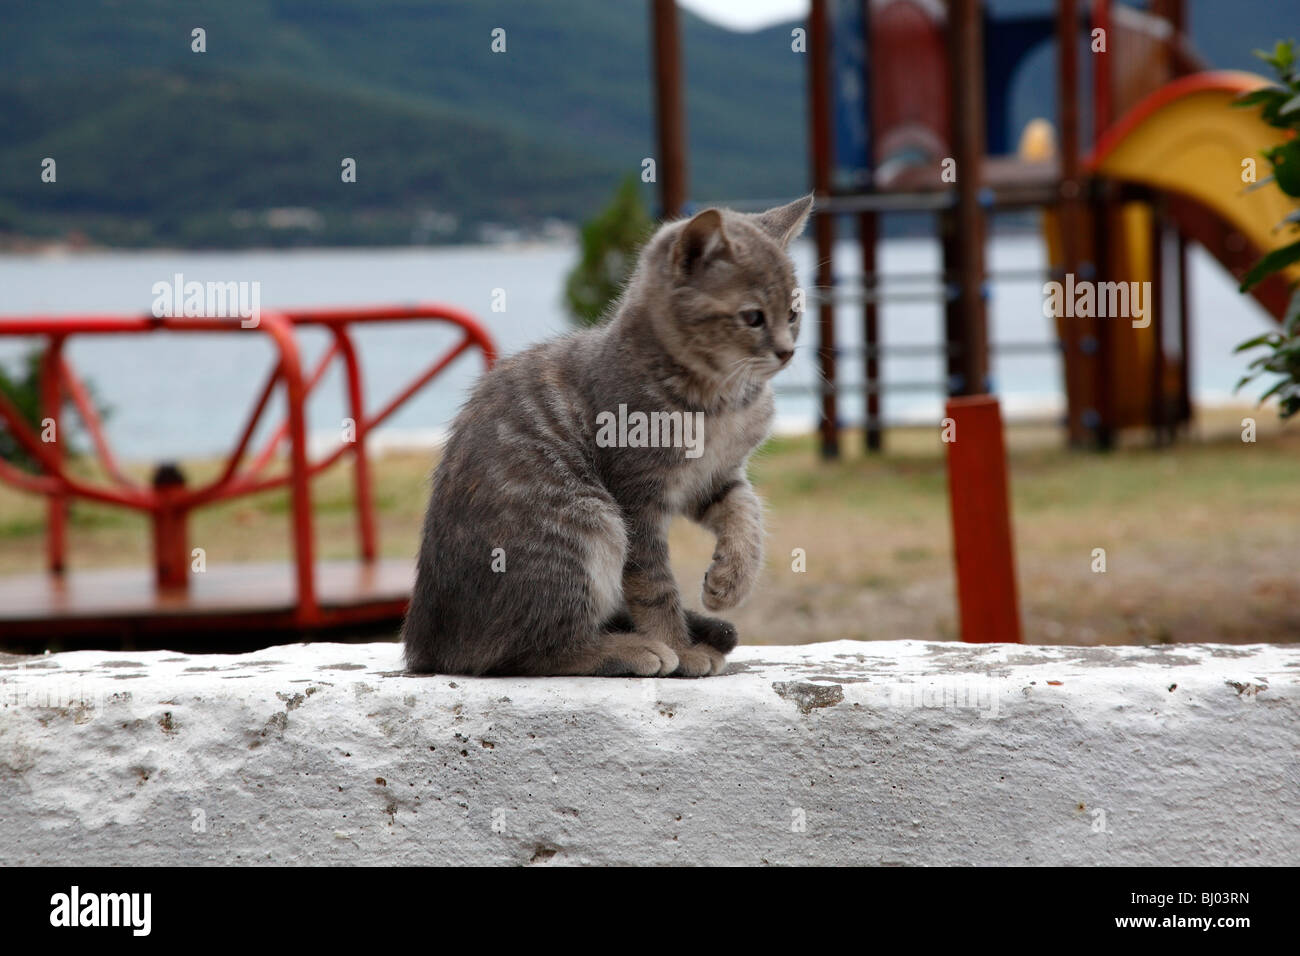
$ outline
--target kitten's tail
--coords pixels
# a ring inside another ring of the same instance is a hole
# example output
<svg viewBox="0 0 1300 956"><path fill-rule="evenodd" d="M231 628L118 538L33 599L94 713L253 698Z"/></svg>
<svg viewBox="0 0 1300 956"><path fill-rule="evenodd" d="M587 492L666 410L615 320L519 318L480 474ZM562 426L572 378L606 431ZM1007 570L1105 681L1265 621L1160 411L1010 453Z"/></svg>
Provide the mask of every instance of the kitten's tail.
<svg viewBox="0 0 1300 956"><path fill-rule="evenodd" d="M427 601L422 600L419 588L417 587L410 602L400 634L400 638L404 646L404 659L407 671L417 673L433 673L437 671L433 650L435 629Z"/></svg>

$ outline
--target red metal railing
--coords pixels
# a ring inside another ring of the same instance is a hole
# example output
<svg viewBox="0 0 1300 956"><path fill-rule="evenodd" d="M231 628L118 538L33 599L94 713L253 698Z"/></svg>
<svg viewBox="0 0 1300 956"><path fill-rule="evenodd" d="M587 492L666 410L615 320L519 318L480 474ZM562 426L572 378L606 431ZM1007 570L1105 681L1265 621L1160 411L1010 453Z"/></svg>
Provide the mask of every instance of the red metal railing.
<svg viewBox="0 0 1300 956"><path fill-rule="evenodd" d="M0 459L0 480L48 498L47 561L52 574L65 571L68 502L75 497L146 512L152 520L158 585L165 588L184 588L188 579L187 518L196 507L286 486L290 488L297 599L295 622L308 628L327 623L316 594L310 480L351 450L354 464L355 501L362 560L373 561L378 551L370 466L365 449L367 435L468 349L477 347L489 369L497 357L493 340L471 315L441 304L389 307L262 311L257 325L245 328L239 318L141 317L90 315L0 318L0 336L43 336L47 341L40 373L42 426L53 425L54 441L44 441L34 433L17 408L0 392L0 420L39 466L40 474L30 474ZM151 487L128 477L114 456L89 393L63 355L69 336L158 332L261 332L271 337L279 358L259 393L240 438L217 478L196 488L187 487L176 472L159 471ZM429 319L452 324L463 332L463 338L374 412L365 409L360 362L350 329L361 324ZM308 461L305 403L336 357L343 362L349 411L356 433L318 461ZM81 479L65 469L59 421L64 398L70 399L90 436L96 456L109 481L102 483ZM250 444L277 385L284 385L287 415L247 465ZM305 374L295 331L300 325L327 329L333 341L311 371ZM287 440L289 469L282 474L266 473Z"/></svg>

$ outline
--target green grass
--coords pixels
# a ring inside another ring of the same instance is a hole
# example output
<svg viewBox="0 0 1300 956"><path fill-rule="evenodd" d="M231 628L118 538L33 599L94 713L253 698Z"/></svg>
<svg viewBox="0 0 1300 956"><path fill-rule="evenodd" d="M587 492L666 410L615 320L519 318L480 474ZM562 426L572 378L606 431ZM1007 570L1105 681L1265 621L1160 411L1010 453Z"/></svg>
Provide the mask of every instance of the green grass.
<svg viewBox="0 0 1300 956"><path fill-rule="evenodd" d="M1137 445L1107 454L1068 451L1054 430L1014 428L1008 432L1012 508L1022 612L1028 641L1053 643L1159 643L1171 641L1292 641L1300 634L1300 494L1296 490L1300 428L1280 429L1262 412L1260 441L1244 445L1236 435L1237 411L1207 414L1196 438L1157 451ZM889 432L886 455L864 456L856 435L845 435L846 457L831 463L816 459L816 437L775 437L756 454L750 473L768 512L768 559L761 588L733 617L747 641L787 643L845 637L951 639L957 635L946 472L942 443L929 428ZM215 561L289 560L288 496L282 489L202 510L193 516L189 538ZM424 454L380 458L374 468L381 553L410 559L417 547L432 460ZM150 560L148 526L140 516L101 505L76 505L70 535L72 567L146 565ZM39 499L0 487L0 574L41 569L45 507ZM351 470L345 463L313 484L318 547L323 558L349 558L357 553ZM699 583L713 549L705 532L682 522L670 534L674 566L688 603L698 606ZM211 477L217 464L197 461L184 467L195 483ZM1107 573L1092 573L1091 554L1098 547L1107 550ZM795 547L807 552L807 573L792 572L790 554Z"/></svg>

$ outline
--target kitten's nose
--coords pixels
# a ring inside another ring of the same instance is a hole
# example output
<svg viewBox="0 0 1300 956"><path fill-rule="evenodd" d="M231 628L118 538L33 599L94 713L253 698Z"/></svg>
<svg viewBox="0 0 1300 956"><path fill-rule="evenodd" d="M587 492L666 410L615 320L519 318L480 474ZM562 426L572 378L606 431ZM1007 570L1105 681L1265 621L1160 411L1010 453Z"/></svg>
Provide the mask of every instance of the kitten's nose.
<svg viewBox="0 0 1300 956"><path fill-rule="evenodd" d="M787 364L795 352L791 347L790 349L775 349L774 352L776 356L780 361L782 365Z"/></svg>

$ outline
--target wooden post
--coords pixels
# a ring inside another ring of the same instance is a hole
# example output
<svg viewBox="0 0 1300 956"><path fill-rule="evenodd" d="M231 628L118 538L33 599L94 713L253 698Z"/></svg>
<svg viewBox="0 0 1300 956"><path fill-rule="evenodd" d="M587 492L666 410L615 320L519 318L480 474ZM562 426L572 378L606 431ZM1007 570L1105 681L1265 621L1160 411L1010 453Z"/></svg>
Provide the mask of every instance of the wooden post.
<svg viewBox="0 0 1300 956"><path fill-rule="evenodd" d="M1092 60L1093 74L1093 101L1094 143L1099 142L1112 121L1112 108L1113 78L1110 64L1113 39L1111 28L1111 0L1094 0L1092 8L1092 25L1094 30L1104 30L1106 53L1095 53Z"/></svg>
<svg viewBox="0 0 1300 956"><path fill-rule="evenodd" d="M1102 450L1112 449L1115 440L1114 408L1114 338L1112 334L1112 320L1093 316L1080 323L1092 346L1092 430L1096 447ZM1093 204L1093 259L1095 270L1092 279L1097 282L1109 280L1117 253L1114 238L1120 232L1119 206L1114 197L1115 185L1112 181L1101 180Z"/></svg>
<svg viewBox="0 0 1300 956"><path fill-rule="evenodd" d="M877 297L879 292L877 247L878 239L878 215L867 211L859 215L859 240L861 248L864 299L863 303L864 383L864 441L867 452L880 452L883 447L883 429L881 419L879 306Z"/></svg>
<svg viewBox="0 0 1300 956"><path fill-rule="evenodd" d="M1177 34L1186 32L1187 13L1185 0L1153 0L1152 12L1168 21L1175 32L1169 39L1167 47L1171 53L1176 46L1179 38ZM1175 62L1171 56L1171 62Z"/></svg>
<svg viewBox="0 0 1300 956"><path fill-rule="evenodd" d="M988 395L949 399L945 415L954 421L952 441L946 442L948 481L961 638L965 642L983 643L1002 642L1020 643L1022 639L1018 603L1004 435L998 400Z"/></svg>
<svg viewBox="0 0 1300 956"><path fill-rule="evenodd" d="M1152 333L1151 403L1150 412L1153 445L1159 446L1167 442L1169 427L1168 417L1169 405L1166 394L1166 360L1163 316L1164 312L1165 288L1164 252L1167 220L1164 204L1159 196L1152 196L1151 247L1151 294L1148 304Z"/></svg>
<svg viewBox="0 0 1300 956"><path fill-rule="evenodd" d="M1188 273L1188 240L1180 230L1177 237L1177 278L1179 309L1179 341L1180 385L1178 419L1179 424L1190 423L1192 416L1191 389L1191 327Z"/></svg>
<svg viewBox="0 0 1300 956"><path fill-rule="evenodd" d="M1060 146L1060 189L1059 215L1062 243L1062 262L1050 264L1060 268L1060 274L1051 277L1064 283L1067 275L1077 275L1079 266L1079 239L1083 218L1080 199L1086 192L1080 169L1079 123L1078 18L1077 0L1060 0L1057 9L1056 39L1058 54L1058 82L1057 99ZM1061 334L1067 403L1067 427L1069 443L1076 448L1084 444L1087 434L1082 413L1087 406L1085 371L1087 362L1082 347L1079 321L1068 311L1061 319Z"/></svg>
<svg viewBox="0 0 1300 956"><path fill-rule="evenodd" d="M1110 321L1094 317L1083 324L1091 330L1093 346L1093 434L1097 447L1104 450L1112 447L1115 436L1112 395L1114 362ZM1092 28L1104 32L1107 52L1092 54L1093 85L1093 141L1098 143L1111 125L1113 84L1111 52L1114 39L1111 29L1111 0L1094 0L1092 7ZM1092 200L1093 246L1094 282L1107 281L1110 277L1116 250L1113 236L1118 227L1118 206L1114 199L1114 184L1103 180L1094 190Z"/></svg>
<svg viewBox="0 0 1300 956"><path fill-rule="evenodd" d="M985 146L984 74L981 0L950 0L947 32L950 52L952 99L952 149L956 161L957 193L952 226L951 245L952 261L945 262L945 274L956 286L956 299L950 303L950 341L958 347L956 380L949 382L950 394L972 395L985 393L990 389L984 266L984 215L979 202Z"/></svg>
<svg viewBox="0 0 1300 956"><path fill-rule="evenodd" d="M1191 421L1192 410L1190 382L1191 371L1190 354L1190 310L1188 278L1188 241L1181 229L1176 236L1176 251L1174 261L1175 274L1170 285L1177 288L1179 341L1179 386L1174 417L1176 425L1182 425ZM1170 23L1174 31L1169 41L1171 49L1177 50L1188 29L1188 13L1186 0L1161 0L1158 10ZM1175 75L1183 75L1188 71L1179 56L1170 56Z"/></svg>
<svg viewBox="0 0 1300 956"><path fill-rule="evenodd" d="M1081 193L1080 171L1079 119L1078 20L1077 0L1059 0L1056 33L1058 56L1058 94L1057 98L1060 151L1062 217L1077 216L1078 209L1077 201ZM1077 264L1077 234L1063 222L1063 240L1065 265L1071 267Z"/></svg>
<svg viewBox="0 0 1300 956"><path fill-rule="evenodd" d="M1094 352L1095 411L1096 417L1094 434L1097 446L1104 450L1112 448L1115 440L1115 429L1113 413L1114 365L1113 340L1110 321L1094 317L1088 323L1093 330ZM1100 141L1112 122L1113 77L1111 67L1112 34L1111 27L1111 0L1094 0L1092 8L1092 28L1104 31L1106 52L1092 55L1094 143ZM1113 235L1119 230L1119 206L1115 199L1114 183L1102 181L1093 205L1094 281L1107 281L1111 274L1116 251Z"/></svg>
<svg viewBox="0 0 1300 956"><path fill-rule="evenodd" d="M965 377L961 358L963 350L962 332L964 317L957 276L960 253L956 240L959 227L955 209L945 209L938 214L936 222L940 243L943 287L945 295L944 315L945 375L948 395L963 394Z"/></svg>
<svg viewBox="0 0 1300 956"><path fill-rule="evenodd" d="M820 433L822 458L827 460L839 458L834 308L830 298L833 293L834 277L833 265L834 219L827 211L815 209L813 215L817 257L816 282L819 296L818 321L818 358L822 382ZM813 186L818 199L829 196L831 184L830 76L828 23L825 0L812 0L808 21L810 110Z"/></svg>
<svg viewBox="0 0 1300 956"><path fill-rule="evenodd" d="M688 193L688 179L686 159L686 125L683 107L679 36L675 0L651 0L654 65L657 140L659 154L656 172L660 189L661 217L670 218L681 215Z"/></svg>

